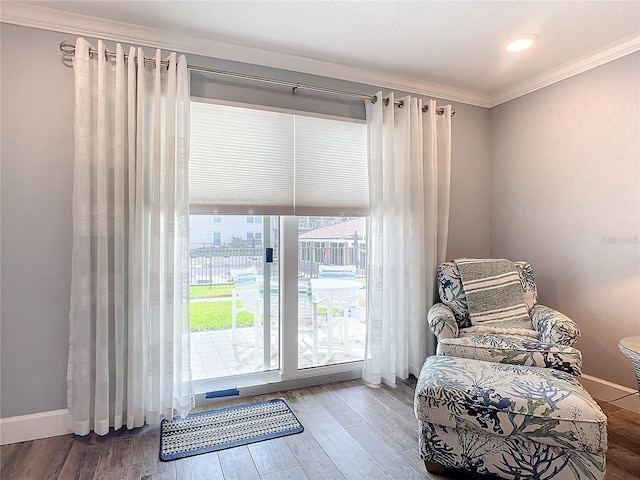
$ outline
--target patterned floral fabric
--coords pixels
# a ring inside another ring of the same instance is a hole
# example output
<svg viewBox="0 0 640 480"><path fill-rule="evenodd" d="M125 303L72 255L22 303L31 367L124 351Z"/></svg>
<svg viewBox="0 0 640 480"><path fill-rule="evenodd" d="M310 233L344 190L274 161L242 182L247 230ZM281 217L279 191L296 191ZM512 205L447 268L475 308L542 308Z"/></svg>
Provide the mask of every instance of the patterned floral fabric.
<svg viewBox="0 0 640 480"><path fill-rule="evenodd" d="M419 376L414 403L415 413L420 423L420 451L423 459L451 467L482 473L493 473L504 478L567 479L604 479L607 442L606 417L597 404L572 375L552 369L495 363L447 356L435 356L427 359Z"/></svg>
<svg viewBox="0 0 640 480"><path fill-rule="evenodd" d="M468 308L466 296L464 292L460 275L457 266L452 262L446 262L437 267L437 278L439 294L441 301L452 310L460 327L464 328L471 325L468 315Z"/></svg>
<svg viewBox="0 0 640 480"><path fill-rule="evenodd" d="M429 327L437 338L439 343L446 339L450 339L438 350L444 354L517 364L556 368L580 376L581 364L580 352L574 349L566 350L561 347L571 347L580 337L580 329L571 319L551 308L537 304L537 291L531 265L527 262L514 262L518 271L523 291L523 300L531 316L531 328L537 333L529 333L540 342L534 343L531 338L523 338L522 343L516 344L503 336L522 335L527 332L513 330L519 325L499 324L505 328L492 332L476 332L472 334L481 336L474 340L458 340L457 337L468 337L472 327L469 318L467 300L457 266L452 262L442 263L437 270L437 276L439 292L442 303L437 303L429 310L428 317ZM488 333L496 337L494 342L503 343L503 347L489 347L486 343ZM545 344L556 344L556 348L545 347ZM534 351L537 345L541 350Z"/></svg>
<svg viewBox="0 0 640 480"><path fill-rule="evenodd" d="M530 263L522 261L514 262L519 274L523 290L523 300L530 312L537 303L538 298L533 271Z"/></svg>
<svg viewBox="0 0 640 480"><path fill-rule="evenodd" d="M437 303L428 311L428 322L431 330L439 340L446 338L454 338L458 336L459 330L454 314L449 307L441 303Z"/></svg>
<svg viewBox="0 0 640 480"><path fill-rule="evenodd" d="M549 307L541 305L536 305L532 310L531 314L533 326L540 334L541 341L549 343L556 343L562 345L571 346L579 339L581 334L579 328L573 320L561 313Z"/></svg>
<svg viewBox="0 0 640 480"><path fill-rule="evenodd" d="M518 480L529 479L550 480L605 480L605 453L593 453L546 445L511 437L505 438L468 429L444 427L431 423L419 421L419 448L423 459L449 467L484 474L492 474L502 478Z"/></svg>
<svg viewBox="0 0 640 480"><path fill-rule="evenodd" d="M459 338L440 338L437 349L438 355L446 355L492 362L548 368L564 371L577 377L581 376L582 356L580 351L574 348L551 343L544 343L535 339L513 335L475 334L468 334L462 333Z"/></svg>

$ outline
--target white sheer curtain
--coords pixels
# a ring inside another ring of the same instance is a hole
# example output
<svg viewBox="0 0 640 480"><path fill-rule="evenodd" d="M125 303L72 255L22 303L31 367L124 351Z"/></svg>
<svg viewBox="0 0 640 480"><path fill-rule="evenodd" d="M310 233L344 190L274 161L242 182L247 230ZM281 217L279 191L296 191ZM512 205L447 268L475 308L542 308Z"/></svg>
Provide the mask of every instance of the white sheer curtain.
<svg viewBox="0 0 640 480"><path fill-rule="evenodd" d="M188 166L190 84L185 57L170 53L167 66L161 66L161 52L156 50L155 65L134 61L143 58L143 50L131 47L125 61L122 45L117 45L115 59L106 60L104 43L98 42L97 54L89 56L90 44L79 38L76 43L74 66L75 82L75 160L73 202L73 243L68 384L69 427L75 434L84 435L93 430L101 436L124 425L131 428L173 417L174 413L184 416L194 405L190 369L188 250Z"/></svg>
<svg viewBox="0 0 640 480"><path fill-rule="evenodd" d="M434 303L436 266L445 259L448 229L451 150L451 106L445 106L441 115L437 114L436 101L429 101L427 113L422 113L422 100L408 97L399 98L403 106L394 105L394 94L389 94L387 103L379 91L376 104L366 100L366 112L368 135L370 215L369 262L367 285L367 307L368 313L367 340L363 378L368 382L376 384L383 382L393 385L397 378L406 379L410 373L417 376L426 357L435 353L426 319L428 307Z"/></svg>

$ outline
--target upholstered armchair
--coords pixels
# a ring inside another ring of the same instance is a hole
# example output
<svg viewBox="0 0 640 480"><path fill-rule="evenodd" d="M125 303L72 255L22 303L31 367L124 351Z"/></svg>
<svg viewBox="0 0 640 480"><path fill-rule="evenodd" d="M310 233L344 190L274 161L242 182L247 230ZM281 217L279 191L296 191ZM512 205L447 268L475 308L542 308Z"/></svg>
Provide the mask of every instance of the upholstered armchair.
<svg viewBox="0 0 640 480"><path fill-rule="evenodd" d="M469 314L467 299L458 267L455 262L447 262L440 265L437 270L438 289L441 302L432 306L428 313L429 327L438 340L437 354L503 363L552 368L568 372L576 376L581 376L582 357L580 351L571 346L580 338L580 331L576 323L562 313L543 305L537 304L537 291L531 265L527 262L514 262L522 288L522 299L529 314L531 323L525 328L502 328L499 323L481 327L472 325Z"/></svg>

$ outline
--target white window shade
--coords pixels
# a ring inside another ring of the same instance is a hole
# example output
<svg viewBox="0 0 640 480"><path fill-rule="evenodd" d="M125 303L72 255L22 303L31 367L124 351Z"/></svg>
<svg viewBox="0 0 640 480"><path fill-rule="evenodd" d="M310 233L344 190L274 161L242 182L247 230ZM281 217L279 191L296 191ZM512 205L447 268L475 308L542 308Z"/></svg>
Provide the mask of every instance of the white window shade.
<svg viewBox="0 0 640 480"><path fill-rule="evenodd" d="M355 123L322 118L296 116L295 147L295 203L296 215L359 215L368 213L368 190L366 125Z"/></svg>
<svg viewBox="0 0 640 480"><path fill-rule="evenodd" d="M190 209L192 213L216 212L227 213L252 213L291 214L294 200L294 117L288 114L196 102L191 102L191 132L189 170L189 185Z"/></svg>
<svg viewBox="0 0 640 480"><path fill-rule="evenodd" d="M219 212L224 213L323 215L363 215L368 213L367 134L365 125L353 122L197 102L192 102L191 110L190 189L191 213Z"/></svg>

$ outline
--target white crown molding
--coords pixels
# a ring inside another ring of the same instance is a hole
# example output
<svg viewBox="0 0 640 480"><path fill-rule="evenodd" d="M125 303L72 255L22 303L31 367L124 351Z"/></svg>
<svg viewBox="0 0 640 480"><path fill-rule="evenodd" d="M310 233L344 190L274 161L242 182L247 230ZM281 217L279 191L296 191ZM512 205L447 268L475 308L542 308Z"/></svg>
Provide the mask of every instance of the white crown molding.
<svg viewBox="0 0 640 480"><path fill-rule="evenodd" d="M157 29L53 10L21 2L1 1L0 22L67 33L74 35L91 37L131 44L154 47L191 54L275 68L347 81L384 88L408 92L481 107L491 108L604 64L631 53L640 50L640 35L634 35L613 43L588 55L504 89L492 95L431 82L373 71L302 57L290 55L168 32Z"/></svg>
<svg viewBox="0 0 640 480"><path fill-rule="evenodd" d="M489 108L496 106L563 80L597 67L617 59L634 52L640 50L640 35L636 34L612 43L603 48L553 69L514 85L503 90L491 96Z"/></svg>
<svg viewBox="0 0 640 480"><path fill-rule="evenodd" d="M209 57L287 70L369 85L379 88L388 88L483 107L488 107L490 99L488 95L472 91L406 77L391 75L313 59L209 40L140 26L58 11L28 4L8 1L3 1L0 16L1 22L36 28L63 32L75 35L91 37L137 45L149 46Z"/></svg>

